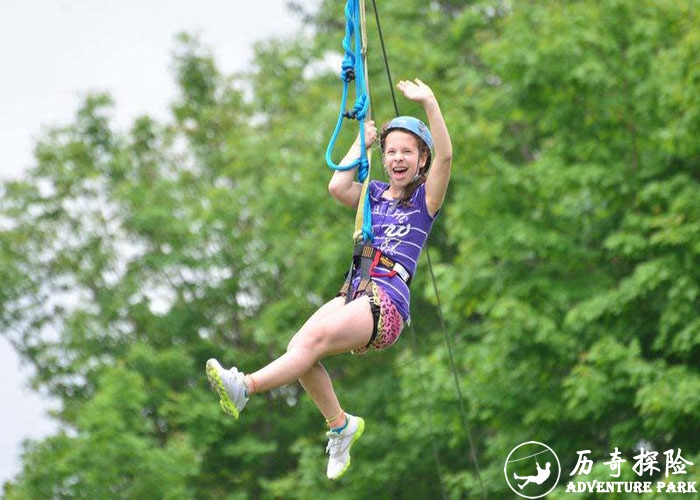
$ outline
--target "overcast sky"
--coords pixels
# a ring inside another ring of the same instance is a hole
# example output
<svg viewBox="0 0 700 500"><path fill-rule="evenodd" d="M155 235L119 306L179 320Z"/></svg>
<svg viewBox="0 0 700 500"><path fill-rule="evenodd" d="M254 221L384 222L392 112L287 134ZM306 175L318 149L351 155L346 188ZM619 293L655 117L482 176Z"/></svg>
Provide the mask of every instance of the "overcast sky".
<svg viewBox="0 0 700 500"><path fill-rule="evenodd" d="M168 103L175 98L175 86L170 69L175 34L185 31L199 34L203 43L211 49L220 69L226 73L243 68L252 60L252 42L272 36L289 34L298 28L298 20L286 10L287 0L269 0L246 2L229 0L0 0L0 152L0 180L18 177L32 162L32 148L43 127L71 123L82 95L92 91L108 91L116 101L115 116L117 126L127 127L136 115L147 113L158 119L166 118ZM0 414L0 485L19 471L20 444L23 439L41 437L55 429L45 415L46 403L27 389L28 372L20 367L16 356L7 341L0 337L0 398L3 410ZM343 15L343 5L339 1L339 15ZM319 0L312 0L304 3L317 5Z"/></svg>

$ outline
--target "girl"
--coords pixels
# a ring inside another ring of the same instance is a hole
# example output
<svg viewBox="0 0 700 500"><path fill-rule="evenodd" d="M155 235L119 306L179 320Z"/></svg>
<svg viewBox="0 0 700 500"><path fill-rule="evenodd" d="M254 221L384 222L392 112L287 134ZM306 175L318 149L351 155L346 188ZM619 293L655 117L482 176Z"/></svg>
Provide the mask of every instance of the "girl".
<svg viewBox="0 0 700 500"><path fill-rule="evenodd" d="M384 126L380 138L382 158L389 182L371 181L369 187L373 230L375 238L373 245L356 248L356 265L340 293L313 314L291 340L286 353L257 371L245 375L234 367L226 371L215 358L207 361L206 371L209 382L218 394L223 411L237 418L251 396L298 380L324 416L329 427L327 452L330 456L327 471L328 479L338 479L350 465L350 447L364 432L364 420L343 411L333 388L331 379L319 360L331 355L343 353L363 354L370 350L381 350L396 342L405 323L409 321L409 283L435 218L443 203L451 172L452 145L438 102L429 86L416 79L397 83L397 87L406 98L423 106L430 128L417 118L404 116L393 119ZM330 194L343 204L356 209L360 201L361 184L355 181L355 170L335 171L329 184ZM347 164L361 156L359 136L340 164ZM373 121L365 124L365 144L369 148L378 135Z"/></svg>

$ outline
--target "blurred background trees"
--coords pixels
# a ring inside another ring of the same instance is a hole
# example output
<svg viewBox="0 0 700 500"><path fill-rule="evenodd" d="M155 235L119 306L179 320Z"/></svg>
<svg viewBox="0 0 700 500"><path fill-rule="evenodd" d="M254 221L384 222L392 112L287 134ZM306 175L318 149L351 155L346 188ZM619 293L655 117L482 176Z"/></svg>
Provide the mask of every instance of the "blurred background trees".
<svg viewBox="0 0 700 500"><path fill-rule="evenodd" d="M34 166L23 179L3 184L0 205L0 320L3 333L35 371L34 387L59 400L57 434L25 445L22 473L3 487L6 498L304 498L331 494L339 498L513 497L502 475L508 452L523 441L542 441L559 453L564 478L574 469L578 450L590 449L600 463L617 447L629 461L642 445L660 452L681 448L684 459L699 464L700 362L700 87L698 2L660 1L535 2L386 0L377 2L394 79L419 77L431 85L440 99L454 142L454 173L445 208L431 235L430 250L447 331L442 330L427 262L423 260L413 284L413 326L391 350L358 360L344 355L327 361L344 407L366 418L369 430L353 452L353 468L338 484L326 481L322 418L296 384L254 399L239 422L226 418L206 384L203 365L210 356L251 371L282 353L291 335L316 307L335 294L349 261L354 215L328 197L324 151L335 121L340 94L339 70L327 57L342 55L343 13L338 2L324 1L317 12L295 9L313 28L313 36L260 42L249 73L222 75L202 41L182 34L172 53L179 95L165 124L143 115L125 132L111 126L109 95L88 96L70 124L47 132L36 145ZM367 24L373 116L380 124L395 113L371 11ZM449 335L482 481L477 478L443 334ZM413 104L399 100L401 114L421 114ZM681 480L698 480L697 464ZM374 177L382 178L376 151Z"/></svg>

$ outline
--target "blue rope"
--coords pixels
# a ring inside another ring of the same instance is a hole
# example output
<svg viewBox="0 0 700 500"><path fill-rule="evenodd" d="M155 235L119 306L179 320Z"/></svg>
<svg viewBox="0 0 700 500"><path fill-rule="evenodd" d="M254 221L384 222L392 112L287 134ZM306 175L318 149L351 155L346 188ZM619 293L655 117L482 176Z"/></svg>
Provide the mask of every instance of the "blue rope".
<svg viewBox="0 0 700 500"><path fill-rule="evenodd" d="M364 121L367 115L370 104L365 77L365 67L362 55L362 36L360 24L360 7L359 0L347 0L345 9L346 21L346 32L342 43L345 53L342 63L340 77L343 81L343 89L340 110L336 126L326 150L326 163L332 170L345 171L358 168L358 181L363 183L369 174L369 163L366 151ZM360 157L347 165L340 165L333 163L332 154L343 123L343 118L354 119L359 121ZM362 235L365 242L374 240L374 235L372 231L371 214L369 203L369 192L368 190L363 205L363 216ZM352 111L346 111L349 83L355 80L355 93L356 99Z"/></svg>

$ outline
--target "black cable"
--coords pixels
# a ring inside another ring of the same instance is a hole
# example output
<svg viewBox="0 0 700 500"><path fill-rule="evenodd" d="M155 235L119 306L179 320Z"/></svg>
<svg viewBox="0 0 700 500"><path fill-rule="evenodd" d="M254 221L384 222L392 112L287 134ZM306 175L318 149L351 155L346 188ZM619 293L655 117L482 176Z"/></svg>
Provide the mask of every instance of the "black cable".
<svg viewBox="0 0 700 500"><path fill-rule="evenodd" d="M444 336L447 344L451 368L458 396L462 423L466 433L470 449L470 454L474 467L475 473L480 485L482 498L486 499L486 494L475 449L473 437L464 406L464 400L454 359L452 343L447 330L437 285L428 246L426 241L425 249L430 275L432 280L441 327ZM392 79L377 7L376 1L372 0L384 63L396 117L400 115ZM433 450L437 468L438 477L440 481L443 496L446 494L441 476L437 447L434 442L434 435L431 428L431 435L433 443ZM411 327L415 357L417 357L415 334ZM425 390L420 372L422 390Z"/></svg>
<svg viewBox="0 0 700 500"><path fill-rule="evenodd" d="M447 500L449 499L442 476L441 470L441 466L439 458L439 452L434 435L432 418L430 418L428 424L428 433L430 438L433 456L436 466L437 477L439 482L443 500ZM423 395L427 394L427 388L425 385L425 379L419 361L417 345L415 332L412 326L409 323L409 328L411 332L413 353L414 361L417 368L418 378L420 382L420 388Z"/></svg>
<svg viewBox="0 0 700 500"><path fill-rule="evenodd" d="M440 297L428 247L426 244L426 255L428 262L428 266L432 281L434 290L439 317L443 334L448 347L449 358L455 385L457 390L461 416L463 425L466 432L470 449L470 455L473 462L477 480L479 481L483 499L486 498L484 485L481 477L480 470L470 425L468 419L464 405L464 400L460 385L453 353L452 341L447 331L446 324L443 313Z"/></svg>
<svg viewBox="0 0 700 500"><path fill-rule="evenodd" d="M395 116L399 116L399 111L396 98L394 89L393 82L390 70L382 31L378 11L375 0L372 0L376 23L382 51L384 63L388 80L388 83L392 98L392 101L394 106Z"/></svg>

